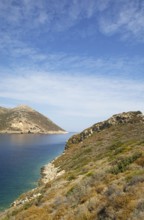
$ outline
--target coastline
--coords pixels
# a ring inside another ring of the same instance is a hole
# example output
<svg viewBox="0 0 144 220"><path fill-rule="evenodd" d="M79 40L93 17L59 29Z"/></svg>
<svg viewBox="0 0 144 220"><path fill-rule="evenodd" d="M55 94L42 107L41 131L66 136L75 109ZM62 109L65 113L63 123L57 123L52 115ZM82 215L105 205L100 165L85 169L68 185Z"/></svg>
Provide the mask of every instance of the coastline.
<svg viewBox="0 0 144 220"><path fill-rule="evenodd" d="M53 160L47 164L42 167L41 167L40 171L41 177L38 181L38 186L22 194L15 200L10 204L10 207L2 211L0 211L0 219L3 219L8 213L12 213L15 209L16 208L20 208L20 207L29 203L35 199L37 199L42 196L41 191L42 187L46 184L60 176L64 174L65 172L65 170L59 170L59 167L55 167L54 162L54 161L62 155L65 153L63 152L62 154L58 156Z"/></svg>
<svg viewBox="0 0 144 220"><path fill-rule="evenodd" d="M65 170L61 170L60 167L54 165L56 160L64 154L65 154L65 148L64 148L60 155L55 157L55 158L50 161L40 168L39 169L40 176L38 180L37 178L37 186L33 188L28 191L26 191L23 193L9 205L9 207L4 210L0 211L0 219L4 216L8 214L8 213L12 213L15 209L16 207L16 210L20 208L24 205L26 205L36 199L37 201L42 195L42 190L45 185L46 184L54 180L65 173ZM63 132L66 133L70 133L68 132Z"/></svg>
<svg viewBox="0 0 144 220"><path fill-rule="evenodd" d="M42 187L46 184L60 176L64 174L65 172L65 170L59 170L59 167L55 167L54 162L54 161L62 155L65 153L63 152L62 154L58 156L50 162L47 164L41 167L40 171L41 177L38 181L38 185L37 187L32 189L29 191L22 194L18 199L14 200L12 204L11 204L9 209L13 210L13 208L17 208L26 204L37 198L39 198L41 195L40 191L41 187ZM7 212L7 209L0 213L0 217Z"/></svg>
<svg viewBox="0 0 144 220"><path fill-rule="evenodd" d="M59 167L55 167L54 162L57 158L58 158L63 154L65 153L63 151L63 153L50 162L42 167L41 168L41 172L40 170L41 177L38 182L39 185L48 183L48 182L53 180L62 175L65 173L65 170L61 170L60 172Z"/></svg>
<svg viewBox="0 0 144 220"><path fill-rule="evenodd" d="M46 131L42 132L36 132L22 131L18 131L6 130L2 130L1 132L0 130L0 134L66 134L70 132L64 131L60 131L62 130L56 131L52 131L44 132Z"/></svg>

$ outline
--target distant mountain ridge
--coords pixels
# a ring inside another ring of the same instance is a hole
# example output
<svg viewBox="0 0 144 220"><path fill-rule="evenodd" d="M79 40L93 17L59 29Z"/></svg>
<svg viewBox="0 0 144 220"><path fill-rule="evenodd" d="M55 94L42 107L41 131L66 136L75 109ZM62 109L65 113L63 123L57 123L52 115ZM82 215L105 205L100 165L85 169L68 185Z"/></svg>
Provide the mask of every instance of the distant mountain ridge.
<svg viewBox="0 0 144 220"><path fill-rule="evenodd" d="M30 107L25 105L21 105L14 108L8 108L0 107L0 133L41 133L45 134L52 133L65 133L66 131L57 125L48 118Z"/></svg>

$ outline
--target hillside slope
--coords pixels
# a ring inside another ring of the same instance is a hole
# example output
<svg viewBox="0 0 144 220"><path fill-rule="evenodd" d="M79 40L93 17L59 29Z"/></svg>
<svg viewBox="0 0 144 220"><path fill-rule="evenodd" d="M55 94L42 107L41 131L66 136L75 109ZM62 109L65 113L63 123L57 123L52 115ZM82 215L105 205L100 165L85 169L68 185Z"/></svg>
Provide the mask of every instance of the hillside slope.
<svg viewBox="0 0 144 220"><path fill-rule="evenodd" d="M64 133L65 131L54 123L49 119L33 109L27 106L23 105L22 105L15 108L9 109L1 107L0 108L0 133Z"/></svg>
<svg viewBox="0 0 144 220"><path fill-rule="evenodd" d="M129 112L116 115L105 121L100 123L98 123L69 139L67 143L65 152L61 156L51 163L51 170L56 171L57 169L57 175L43 183L37 188L30 192L23 194L18 200L14 202L12 207L3 214L0 219L33 220L75 220L144 220L144 155L144 115L140 112ZM46 174L50 176L50 172Z"/></svg>

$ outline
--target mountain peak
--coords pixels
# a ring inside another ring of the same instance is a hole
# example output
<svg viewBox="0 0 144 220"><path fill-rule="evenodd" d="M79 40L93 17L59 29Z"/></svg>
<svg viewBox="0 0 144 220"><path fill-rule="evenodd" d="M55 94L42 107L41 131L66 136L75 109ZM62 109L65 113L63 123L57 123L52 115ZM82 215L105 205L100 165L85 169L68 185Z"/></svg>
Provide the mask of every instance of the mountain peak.
<svg viewBox="0 0 144 220"><path fill-rule="evenodd" d="M13 110L17 110L16 109L18 110L22 110L33 111L35 110L30 107L24 104L20 104L22 105L19 105L13 108Z"/></svg>
<svg viewBox="0 0 144 220"><path fill-rule="evenodd" d="M0 113L0 133L42 133L46 134L51 133L65 133L65 131L60 127L50 120L50 119L26 105L20 105L16 107L11 109L9 109L1 108Z"/></svg>
<svg viewBox="0 0 144 220"><path fill-rule="evenodd" d="M108 122L111 124L127 123L131 122L131 123L136 120L141 120L143 118L144 120L143 115L141 111L128 111L130 112L125 112L118 114L116 114L109 118L107 121Z"/></svg>

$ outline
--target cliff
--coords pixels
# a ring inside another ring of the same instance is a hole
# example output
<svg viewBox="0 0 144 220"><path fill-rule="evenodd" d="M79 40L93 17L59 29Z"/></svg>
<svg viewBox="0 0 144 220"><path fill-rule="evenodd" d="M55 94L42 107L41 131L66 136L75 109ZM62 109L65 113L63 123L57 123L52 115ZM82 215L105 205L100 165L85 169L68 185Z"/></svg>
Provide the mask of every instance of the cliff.
<svg viewBox="0 0 144 220"><path fill-rule="evenodd" d="M24 194L13 203L11 208L1 215L1 219L8 219L25 220L29 219L42 220L56 220L54 219L63 220L84 220L82 219L91 220L143 220L144 218L144 155L144 115L139 111L137 112L128 112L112 116L111 118L103 122L98 123L69 139L66 146L64 153L45 167L45 171L43 172L44 180L36 189Z"/></svg>
<svg viewBox="0 0 144 220"><path fill-rule="evenodd" d="M0 133L45 133L43 134L52 133L65 133L65 131L46 117L40 113L29 107L24 105L20 105L20 106L10 109L0 107Z"/></svg>

